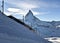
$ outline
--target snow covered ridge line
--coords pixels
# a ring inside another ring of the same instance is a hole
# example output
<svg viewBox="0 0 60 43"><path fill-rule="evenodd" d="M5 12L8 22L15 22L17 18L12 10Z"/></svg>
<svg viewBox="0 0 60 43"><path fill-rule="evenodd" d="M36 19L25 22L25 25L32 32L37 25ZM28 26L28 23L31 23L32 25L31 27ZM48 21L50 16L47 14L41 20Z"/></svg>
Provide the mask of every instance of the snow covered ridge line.
<svg viewBox="0 0 60 43"><path fill-rule="evenodd" d="M29 28L29 30L31 30L35 31L35 30L31 28L33 27L31 27L20 20L19 20L12 16L7 16L10 18L23 25L24 25L24 26Z"/></svg>
<svg viewBox="0 0 60 43"><path fill-rule="evenodd" d="M3 43L7 43L5 42L12 43L28 43L26 42L33 43L40 43L38 41L33 40L31 39L19 37L13 37L12 35L12 37L6 34L0 33L0 43L3 41ZM41 43L42 43L44 42L40 42ZM49 43L49 42L48 41L48 43Z"/></svg>

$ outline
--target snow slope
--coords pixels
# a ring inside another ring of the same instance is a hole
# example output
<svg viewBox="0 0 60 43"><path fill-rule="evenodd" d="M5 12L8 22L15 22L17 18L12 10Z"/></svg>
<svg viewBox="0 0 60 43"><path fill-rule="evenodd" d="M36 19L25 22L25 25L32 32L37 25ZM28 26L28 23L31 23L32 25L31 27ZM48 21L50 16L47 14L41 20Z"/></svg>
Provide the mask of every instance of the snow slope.
<svg viewBox="0 0 60 43"><path fill-rule="evenodd" d="M60 27L60 22L48 22L39 20L37 17L35 17L31 11L30 9L29 11L25 17L25 23L32 27L33 29L34 27L34 31L35 29L37 33L42 37L52 37L52 36L56 37L60 37L60 28L56 28L56 27Z"/></svg>
<svg viewBox="0 0 60 43"><path fill-rule="evenodd" d="M0 43L51 43L48 41L43 39L36 34L31 31L26 27L23 25L18 23L12 19L9 18L0 12Z"/></svg>

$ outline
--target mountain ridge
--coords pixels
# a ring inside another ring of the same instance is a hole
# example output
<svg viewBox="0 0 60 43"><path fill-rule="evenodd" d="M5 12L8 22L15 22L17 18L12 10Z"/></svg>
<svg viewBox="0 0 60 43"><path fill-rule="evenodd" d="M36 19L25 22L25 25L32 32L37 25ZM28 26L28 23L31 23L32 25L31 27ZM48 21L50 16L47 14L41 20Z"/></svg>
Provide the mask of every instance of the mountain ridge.
<svg viewBox="0 0 60 43"><path fill-rule="evenodd" d="M59 34L59 30L60 30L58 27L60 27L60 23L59 25L60 21L59 23L54 21L55 22L48 22L40 20L36 17L33 15L33 13L28 12L26 16L25 17L25 23L32 27L33 29L39 32L39 34L43 37L48 37L55 36L60 36ZM30 15L32 15L32 19L31 16ZM27 15L28 15L28 16L27 17ZM30 17L29 18L29 16L30 16ZM37 19L36 20L36 18L37 18ZM56 34L57 34L58 35L56 35Z"/></svg>

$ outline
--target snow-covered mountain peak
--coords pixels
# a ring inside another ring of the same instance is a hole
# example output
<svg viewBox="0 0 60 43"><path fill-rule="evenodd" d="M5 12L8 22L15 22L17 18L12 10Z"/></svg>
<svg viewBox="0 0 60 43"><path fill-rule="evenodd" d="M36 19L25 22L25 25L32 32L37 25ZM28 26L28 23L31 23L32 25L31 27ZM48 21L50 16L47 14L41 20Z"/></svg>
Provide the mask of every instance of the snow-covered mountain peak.
<svg viewBox="0 0 60 43"><path fill-rule="evenodd" d="M30 11L26 14L25 19L25 21L29 20L27 21L32 22L34 18L34 16L31 10L28 10Z"/></svg>
<svg viewBox="0 0 60 43"><path fill-rule="evenodd" d="M30 9L26 16L31 15L33 15L32 11Z"/></svg>
<svg viewBox="0 0 60 43"><path fill-rule="evenodd" d="M60 22L52 21L54 22L49 22L40 20L36 17L32 14L34 13L29 13L32 11L29 11L25 17L25 23L30 26L35 30L39 32L37 33L41 34L39 35L43 37L55 36L60 36L59 33L59 31L60 29L58 31L57 28L60 28L60 24ZM28 16L27 17L27 15L28 15ZM52 36L52 34L53 34L53 35ZM56 34L57 34L58 35L56 35Z"/></svg>
<svg viewBox="0 0 60 43"><path fill-rule="evenodd" d="M33 16L33 14L31 10L29 10L29 11L26 15L25 17L32 18Z"/></svg>
<svg viewBox="0 0 60 43"><path fill-rule="evenodd" d="M39 20L38 18L34 16L31 10L29 10L29 11L25 17L25 23L31 25L29 26L34 25L32 26L37 25L35 26L40 25L48 26L49 25L50 27L51 24L44 21Z"/></svg>

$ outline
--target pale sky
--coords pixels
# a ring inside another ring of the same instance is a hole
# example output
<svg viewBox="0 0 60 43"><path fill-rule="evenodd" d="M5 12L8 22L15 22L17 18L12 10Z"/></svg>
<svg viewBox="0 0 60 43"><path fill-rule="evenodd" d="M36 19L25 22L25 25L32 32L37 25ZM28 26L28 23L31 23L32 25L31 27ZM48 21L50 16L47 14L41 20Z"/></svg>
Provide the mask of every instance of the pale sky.
<svg viewBox="0 0 60 43"><path fill-rule="evenodd" d="M8 15L12 15L18 18L23 18L20 16L26 15L29 10L31 10L35 16L41 20L46 21L51 21L55 20L56 21L60 21L60 0L5 0L5 6L3 7L5 7L4 11L5 9L5 14ZM1 9L1 3L0 5L0 11ZM0 0L0 4L1 2L3 0Z"/></svg>

